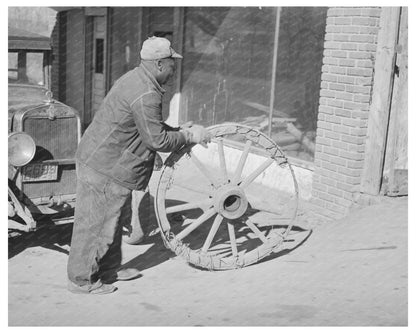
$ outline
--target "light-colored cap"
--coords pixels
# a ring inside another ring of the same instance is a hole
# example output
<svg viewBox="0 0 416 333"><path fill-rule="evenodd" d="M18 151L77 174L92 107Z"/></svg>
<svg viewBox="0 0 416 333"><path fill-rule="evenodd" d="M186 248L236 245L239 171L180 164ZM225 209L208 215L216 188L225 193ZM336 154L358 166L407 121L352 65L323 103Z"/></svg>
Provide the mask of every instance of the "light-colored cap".
<svg viewBox="0 0 416 333"><path fill-rule="evenodd" d="M169 40L165 38L153 36L144 41L140 52L140 56L142 60L153 60L167 58L171 57L174 58L184 58L175 51L174 51Z"/></svg>

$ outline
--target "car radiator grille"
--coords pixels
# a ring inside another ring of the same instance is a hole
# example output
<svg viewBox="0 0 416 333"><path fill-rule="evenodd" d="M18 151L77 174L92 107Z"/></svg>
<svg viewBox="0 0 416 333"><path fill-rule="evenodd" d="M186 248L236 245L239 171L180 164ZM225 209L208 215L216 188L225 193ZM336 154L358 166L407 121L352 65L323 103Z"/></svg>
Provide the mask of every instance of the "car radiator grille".
<svg viewBox="0 0 416 333"><path fill-rule="evenodd" d="M27 118L24 122L24 131L30 135L34 139L36 146L46 150L49 154L49 159L70 159L74 158L77 147L77 122L76 118L58 118L54 120L49 120L46 118Z"/></svg>
<svg viewBox="0 0 416 333"><path fill-rule="evenodd" d="M33 161L34 163L46 160L51 160L74 159L77 146L77 118L58 118L54 120L50 120L46 118L26 118L24 122L24 131L30 135L34 140L36 144L36 154ZM51 181L27 183L22 183L22 189L26 196L30 198L34 198L56 196L67 194L74 194L76 189L76 181L75 164L68 165L59 165L58 170L58 177L56 181Z"/></svg>

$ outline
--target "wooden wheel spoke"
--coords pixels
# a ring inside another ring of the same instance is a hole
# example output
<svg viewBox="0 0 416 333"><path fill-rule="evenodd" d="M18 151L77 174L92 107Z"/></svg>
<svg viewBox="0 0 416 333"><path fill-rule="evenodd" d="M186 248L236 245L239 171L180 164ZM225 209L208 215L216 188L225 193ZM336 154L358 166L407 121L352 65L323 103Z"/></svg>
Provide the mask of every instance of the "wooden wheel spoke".
<svg viewBox="0 0 416 333"><path fill-rule="evenodd" d="M208 129L212 135L213 146L208 150L199 150L185 147L169 157L168 163L164 164L155 195L155 209L161 235L166 246L191 264L209 270L224 270L241 268L251 265L280 248L285 240L293 242L302 241L301 236L293 236L289 234L297 215L299 191L293 168L277 144L258 129L241 124L227 123L213 126ZM266 178L280 177L282 169L293 182L293 190L287 195L290 201L286 200L286 186L283 194L278 187L286 185L273 182L273 189L269 189ZM239 142L228 146L236 138ZM237 151L230 147L239 147ZM257 157L252 160L255 152ZM268 188L261 189L262 185Z"/></svg>
<svg viewBox="0 0 416 333"><path fill-rule="evenodd" d="M228 177L225 159L225 156L223 144L223 139L218 139L217 143L218 147L219 159L221 172L223 179L224 183L227 183L228 181Z"/></svg>
<svg viewBox="0 0 416 333"><path fill-rule="evenodd" d="M215 219L207 237L201 250L202 253L206 253L208 250L217 231L223 219L223 216L219 215L221 214L218 214Z"/></svg>
<svg viewBox="0 0 416 333"><path fill-rule="evenodd" d="M201 194L212 195L212 191L207 188L198 188L191 186L188 185L190 184L175 184L175 183L170 186L174 187L178 187L182 189L188 190L193 192Z"/></svg>
<svg viewBox="0 0 416 333"><path fill-rule="evenodd" d="M211 203L212 203L212 199L210 198L208 199L207 199L191 203L187 203L174 206L167 207L166 210L166 214L169 214L182 211L190 210L194 209L201 208L201 206Z"/></svg>
<svg viewBox="0 0 416 333"><path fill-rule="evenodd" d="M242 182L240 186L244 188L251 184L255 179L271 165L274 161L274 159L270 158L265 161L255 170L245 179Z"/></svg>
<svg viewBox="0 0 416 333"><path fill-rule="evenodd" d="M232 223L228 222L228 234L229 232L230 243L232 251L233 256L236 257L238 256L237 245L235 234L235 231L234 226Z"/></svg>
<svg viewBox="0 0 416 333"><path fill-rule="evenodd" d="M247 159L250 148L252 144L252 141L248 140L247 140L242 153L238 164L233 178L231 182L234 185L236 185L240 180L243 169Z"/></svg>
<svg viewBox="0 0 416 333"><path fill-rule="evenodd" d="M210 218L216 213L214 208L210 208L199 217L199 218L192 222L192 223L179 233L176 236L177 239L180 240L184 238L188 235L194 230Z"/></svg>
<svg viewBox="0 0 416 333"><path fill-rule="evenodd" d="M211 185L215 186L217 182L215 180L212 175L199 159L196 157L194 153L190 152L189 153L189 157L190 155L191 159L196 166L205 177L210 181Z"/></svg>
<svg viewBox="0 0 416 333"><path fill-rule="evenodd" d="M265 235L257 228L253 222L249 219L245 222L247 225L263 243L266 243L267 241L267 239Z"/></svg>

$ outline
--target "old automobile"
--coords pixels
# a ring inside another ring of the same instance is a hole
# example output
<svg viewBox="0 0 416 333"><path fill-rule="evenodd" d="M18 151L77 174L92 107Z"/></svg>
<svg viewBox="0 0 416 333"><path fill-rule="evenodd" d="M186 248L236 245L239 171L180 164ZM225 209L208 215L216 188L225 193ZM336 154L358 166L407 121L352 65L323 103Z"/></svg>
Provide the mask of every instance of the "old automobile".
<svg viewBox="0 0 416 333"><path fill-rule="evenodd" d="M76 179L74 155L81 136L81 122L77 111L70 107L54 99L50 90L51 54L50 38L23 30L9 28L8 50L9 54L8 119L8 156L9 160L8 175L8 202L9 234L18 231L33 231L44 225L58 224L72 221L75 202Z"/></svg>

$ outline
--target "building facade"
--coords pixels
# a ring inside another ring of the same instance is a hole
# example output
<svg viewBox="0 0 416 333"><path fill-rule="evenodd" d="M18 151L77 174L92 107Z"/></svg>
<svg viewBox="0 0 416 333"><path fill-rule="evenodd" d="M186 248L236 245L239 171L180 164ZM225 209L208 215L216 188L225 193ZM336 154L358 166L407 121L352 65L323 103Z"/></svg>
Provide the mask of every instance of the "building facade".
<svg viewBox="0 0 416 333"><path fill-rule="evenodd" d="M147 37L155 35L170 39L174 48L185 57L177 67L177 73L164 98L164 115L168 122L175 125L191 120L206 126L230 121L250 125L269 135L280 145L296 167L303 198L312 202L316 214L323 218L332 219L345 216L354 204L370 202L381 194L396 195L407 195L407 7L248 7L110 7L84 7L70 8L58 7L57 21L52 36L55 57L52 76L54 95L81 112L84 125L88 126L104 96L119 77L139 63L139 47Z"/></svg>
<svg viewBox="0 0 416 333"><path fill-rule="evenodd" d="M315 165L312 189L312 202L316 204L317 211L330 218L337 218L346 214L353 204L370 202L380 194L396 195L407 194L407 136L407 8L389 7L380 8L330 8L328 12L316 138Z"/></svg>

